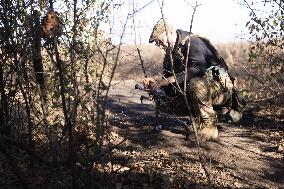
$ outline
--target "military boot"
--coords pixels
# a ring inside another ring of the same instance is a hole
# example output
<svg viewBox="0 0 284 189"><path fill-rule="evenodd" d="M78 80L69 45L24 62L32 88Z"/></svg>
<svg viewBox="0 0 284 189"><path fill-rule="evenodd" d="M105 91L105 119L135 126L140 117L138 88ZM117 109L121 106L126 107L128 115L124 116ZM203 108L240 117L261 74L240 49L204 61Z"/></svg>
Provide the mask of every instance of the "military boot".
<svg viewBox="0 0 284 189"><path fill-rule="evenodd" d="M231 120L235 123L241 120L242 116L242 112L235 110L231 109L233 110L229 110L231 111L227 114L229 115Z"/></svg>
<svg viewBox="0 0 284 189"><path fill-rule="evenodd" d="M199 138L201 142L205 142L211 139L215 139L218 138L218 130L216 125L215 124L215 119L207 119L202 122L204 123L201 123L200 128L197 133L198 133Z"/></svg>

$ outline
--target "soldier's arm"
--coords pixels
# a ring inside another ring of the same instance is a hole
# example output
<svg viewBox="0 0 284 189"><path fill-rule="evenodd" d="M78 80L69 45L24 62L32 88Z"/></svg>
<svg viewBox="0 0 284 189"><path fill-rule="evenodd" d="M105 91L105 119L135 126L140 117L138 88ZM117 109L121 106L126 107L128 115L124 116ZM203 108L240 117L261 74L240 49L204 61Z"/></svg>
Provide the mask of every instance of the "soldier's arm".
<svg viewBox="0 0 284 189"><path fill-rule="evenodd" d="M205 72L206 68L207 60L206 62L205 53L206 55L208 49L207 48L202 41L198 38L192 38L191 41L190 49L190 53L188 54L187 75L186 79L188 82L191 78L198 77L202 77ZM160 83L159 87L168 85L171 83L173 84L177 82L179 84L184 82L185 80L185 71L177 73L176 72L175 76L172 76L165 78L157 83ZM165 57L164 62L164 68L165 70L165 65L167 65L171 62Z"/></svg>
<svg viewBox="0 0 284 189"><path fill-rule="evenodd" d="M188 68L187 74L186 81L188 81L193 78L196 77L201 77L204 72L197 67L192 67ZM169 79L171 83L177 82L179 84L185 81L185 72L181 72L176 74L176 81L173 75L173 78Z"/></svg>
<svg viewBox="0 0 284 189"><path fill-rule="evenodd" d="M197 66L192 65L194 66L189 67L187 71L187 74L186 81L188 81L192 78L197 77L202 77L202 75L203 75L205 71L201 68ZM180 72L176 74L174 75L176 76L173 76L166 78L170 83L175 83L177 82L179 84L184 82L185 80L185 72ZM195 63L198 64L198 62Z"/></svg>

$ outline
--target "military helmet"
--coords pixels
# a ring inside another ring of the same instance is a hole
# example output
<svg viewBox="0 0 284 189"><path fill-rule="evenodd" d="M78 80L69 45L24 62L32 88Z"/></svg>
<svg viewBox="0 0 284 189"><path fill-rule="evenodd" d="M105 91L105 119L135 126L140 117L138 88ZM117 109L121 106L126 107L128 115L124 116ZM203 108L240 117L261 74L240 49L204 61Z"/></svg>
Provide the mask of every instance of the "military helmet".
<svg viewBox="0 0 284 189"><path fill-rule="evenodd" d="M160 35L165 31L170 31L174 28L165 21L163 20L165 19L160 19L155 25L151 34L149 41L149 43L151 43L155 41L159 35Z"/></svg>

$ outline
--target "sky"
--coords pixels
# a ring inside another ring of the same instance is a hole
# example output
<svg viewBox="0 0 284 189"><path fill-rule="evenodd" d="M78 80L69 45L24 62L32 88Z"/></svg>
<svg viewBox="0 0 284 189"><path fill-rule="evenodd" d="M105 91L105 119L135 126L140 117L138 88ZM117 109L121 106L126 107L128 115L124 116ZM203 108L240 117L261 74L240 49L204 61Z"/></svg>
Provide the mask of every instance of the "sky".
<svg viewBox="0 0 284 189"><path fill-rule="evenodd" d="M235 42L240 41L247 32L245 26L246 22L249 20L249 10L236 3L242 0L197 0L198 5L194 18L192 32L208 38L214 43L218 43ZM189 5L195 5L196 0L164 0L164 11L165 19L176 29L181 29L189 31L190 27L190 22L193 12L193 8ZM141 37L141 43L143 44L147 43L153 27L158 20L162 17L159 4L157 0L154 0L152 3L144 8L135 15L136 30L138 43L139 41L140 43L139 36ZM134 1L138 9L152 1L150 0L129 0L128 3L125 3L123 9L125 11L132 12L132 1ZM128 28L126 32L126 36L124 40L127 43L133 43L134 41L133 28ZM163 0L159 0L160 3ZM127 21L130 23L133 21Z"/></svg>

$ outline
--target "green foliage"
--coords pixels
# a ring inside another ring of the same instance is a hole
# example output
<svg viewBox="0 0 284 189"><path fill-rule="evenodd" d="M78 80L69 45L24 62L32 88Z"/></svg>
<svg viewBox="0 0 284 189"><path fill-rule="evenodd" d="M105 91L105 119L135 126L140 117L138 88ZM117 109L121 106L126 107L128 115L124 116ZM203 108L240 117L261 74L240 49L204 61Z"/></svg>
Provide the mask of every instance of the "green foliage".
<svg viewBox="0 0 284 189"><path fill-rule="evenodd" d="M251 43L249 55L249 60L253 74L261 76L261 79L259 77L257 80L261 81L261 85L270 86L270 90L265 90L270 92L263 93L259 87L260 94L258 96L264 97L263 95L271 96L271 93L278 94L282 90L278 86L283 84L278 82L283 80L280 78L283 76L284 70L284 54L283 50L284 46L284 6L283 1L279 0L261 1L251 1L243 0L244 4L250 11L250 20L246 23L246 27L247 27L250 34L250 41Z"/></svg>
<svg viewBox="0 0 284 189"><path fill-rule="evenodd" d="M251 60L254 61L257 57L262 56L266 59L273 58L277 56L281 53L281 49L283 49L283 45L284 37L283 39L284 30L283 26L284 22L283 21L284 16L283 1L274 0L272 1L253 1L250 3L246 0L246 5L251 11L250 16L251 20L246 23L246 27L247 27L251 35L251 40L254 44L251 48ZM282 62L283 58L280 60L275 59L271 62L272 64Z"/></svg>

